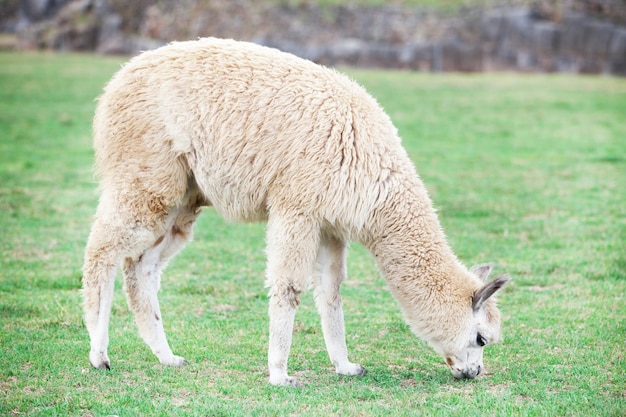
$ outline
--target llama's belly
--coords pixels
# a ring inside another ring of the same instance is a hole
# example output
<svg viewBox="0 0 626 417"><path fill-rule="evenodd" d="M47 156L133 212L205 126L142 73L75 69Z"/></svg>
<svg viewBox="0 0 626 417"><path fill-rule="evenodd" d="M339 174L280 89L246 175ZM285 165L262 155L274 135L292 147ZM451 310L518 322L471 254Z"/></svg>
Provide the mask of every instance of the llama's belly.
<svg viewBox="0 0 626 417"><path fill-rule="evenodd" d="M193 173L198 187L201 193L222 217L229 221L236 222L259 222L266 221L268 217L268 198L271 181L271 175L261 169L254 167L248 163L233 163L223 158L215 158L214 154L212 158L206 157L199 162L191 158L189 165Z"/></svg>

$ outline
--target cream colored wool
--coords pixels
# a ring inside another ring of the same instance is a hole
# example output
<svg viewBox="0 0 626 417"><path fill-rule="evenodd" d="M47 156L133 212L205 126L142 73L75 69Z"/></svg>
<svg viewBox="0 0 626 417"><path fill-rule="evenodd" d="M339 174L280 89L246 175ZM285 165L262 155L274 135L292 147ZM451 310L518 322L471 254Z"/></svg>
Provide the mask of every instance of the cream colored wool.
<svg viewBox="0 0 626 417"><path fill-rule="evenodd" d="M482 344L496 342L500 337L500 314L491 295L507 281L506 276L485 284L490 267L482 266L468 272L449 248L428 195L388 116L364 89L340 73L280 51L243 42L210 38L174 43L131 59L110 81L99 101L93 125L97 172L100 178L101 198L86 250L83 279L86 323L91 339L90 361L96 368L109 368L108 327L116 269L122 266L129 303L142 336L162 363L179 367L186 360L173 354L166 339L157 298L161 272L170 258L192 238L192 227L203 206L210 205L227 220L239 222L267 221L267 285L270 289L269 366L271 384L294 386L297 382L287 374L287 359L291 343L294 317L301 293L312 284L329 355L339 374L363 374L364 368L348 361L339 287L345 277L346 244L353 239L364 244L373 254L412 331L430 343L445 359L456 377L475 377L482 368Z"/></svg>

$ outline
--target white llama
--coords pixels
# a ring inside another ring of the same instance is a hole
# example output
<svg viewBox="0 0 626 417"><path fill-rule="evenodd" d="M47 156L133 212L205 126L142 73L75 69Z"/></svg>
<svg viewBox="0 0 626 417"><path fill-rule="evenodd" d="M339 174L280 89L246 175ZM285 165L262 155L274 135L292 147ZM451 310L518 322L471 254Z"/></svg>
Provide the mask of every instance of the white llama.
<svg viewBox="0 0 626 417"><path fill-rule="evenodd" d="M483 347L500 339L500 314L492 295L508 281L506 275L487 283L490 266L465 269L449 248L426 190L407 155L388 116L364 89L340 73L276 50L242 42L209 38L173 44L136 56L113 77L100 98L93 125L97 172L100 178L101 197L85 253L83 288L86 325L91 339L90 361L95 368L108 369L108 328L116 271L121 265L125 278L125 289L142 338L164 365L181 366L186 360L173 354L167 342L157 296L163 267L192 238L192 227L203 206L211 206L229 221L267 221L267 282L269 289L269 381L276 385L297 385L297 381L286 373L295 314L301 293L312 284L328 353L337 373L349 375L364 374L364 368L348 360L339 288L346 275L346 243L357 240L370 250L413 332L427 341L445 359L455 377L473 378L481 372Z"/></svg>

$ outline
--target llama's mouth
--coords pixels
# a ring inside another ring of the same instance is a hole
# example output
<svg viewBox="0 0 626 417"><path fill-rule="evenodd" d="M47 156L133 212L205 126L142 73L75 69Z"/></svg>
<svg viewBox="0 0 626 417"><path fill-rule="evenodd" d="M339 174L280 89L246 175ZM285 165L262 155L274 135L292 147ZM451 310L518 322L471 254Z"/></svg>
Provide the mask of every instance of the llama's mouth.
<svg viewBox="0 0 626 417"><path fill-rule="evenodd" d="M464 364L458 364L450 357L446 357L446 361L453 375L457 379L475 379L482 371L482 365L469 366Z"/></svg>

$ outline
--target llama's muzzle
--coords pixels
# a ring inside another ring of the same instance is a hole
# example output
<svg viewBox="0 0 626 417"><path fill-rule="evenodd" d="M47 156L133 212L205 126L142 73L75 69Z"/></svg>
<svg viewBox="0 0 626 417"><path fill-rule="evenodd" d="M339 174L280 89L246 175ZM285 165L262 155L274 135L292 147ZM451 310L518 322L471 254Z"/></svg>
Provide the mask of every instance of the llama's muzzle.
<svg viewBox="0 0 626 417"><path fill-rule="evenodd" d="M483 368L481 363L464 364L459 361L455 361L451 358L447 356L446 361L454 377L458 379L474 379L481 373Z"/></svg>

